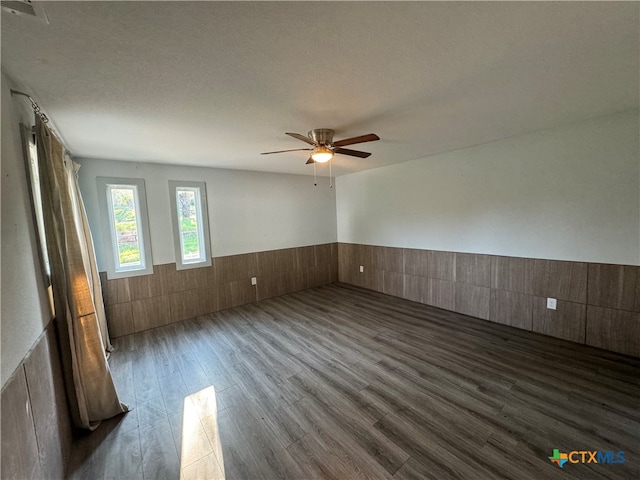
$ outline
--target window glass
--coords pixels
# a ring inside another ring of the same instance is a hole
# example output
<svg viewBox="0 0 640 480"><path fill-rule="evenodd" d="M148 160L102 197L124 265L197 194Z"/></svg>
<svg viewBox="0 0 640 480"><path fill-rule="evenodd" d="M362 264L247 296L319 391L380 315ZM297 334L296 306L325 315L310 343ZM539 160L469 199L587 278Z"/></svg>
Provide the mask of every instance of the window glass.
<svg viewBox="0 0 640 480"><path fill-rule="evenodd" d="M107 272L108 278L120 278L133 275L140 275L153 273L151 257L150 241L144 183L143 179L126 179L98 177L97 181L99 190L105 195L105 201L100 204L103 221L103 234L107 265Z"/></svg>
<svg viewBox="0 0 640 480"><path fill-rule="evenodd" d="M117 246L116 253L116 270L120 271L124 269L139 267L144 266L140 239L139 212L137 196L137 188L134 186L116 185L109 185L110 206L112 221L112 232L114 236L114 242Z"/></svg>
<svg viewBox="0 0 640 480"><path fill-rule="evenodd" d="M181 259L183 263L198 262L204 261L204 246L200 192L199 187L176 187L176 202L180 240Z"/></svg>
<svg viewBox="0 0 640 480"><path fill-rule="evenodd" d="M30 186L30 197L36 232L38 239L38 255L41 268L43 284L46 289L50 308L51 318L55 317L55 312L53 294L53 290L51 284L51 270L46 241L42 200L41 182L38 161L37 147L32 129L21 123L20 128L23 145L26 164L27 175Z"/></svg>
<svg viewBox="0 0 640 480"><path fill-rule="evenodd" d="M174 226L174 235L176 254L176 264L178 269L196 266L205 266L211 264L210 256L208 222L206 200L206 192L204 183L198 182L182 182L170 181L170 191L172 195L172 214Z"/></svg>
<svg viewBox="0 0 640 480"><path fill-rule="evenodd" d="M40 247L40 253L44 270L47 277L51 274L46 242L44 226L44 217L42 207L42 201L38 163L37 148L32 135L29 135L30 139L27 142L27 155L29 164L31 185L32 191L34 212Z"/></svg>

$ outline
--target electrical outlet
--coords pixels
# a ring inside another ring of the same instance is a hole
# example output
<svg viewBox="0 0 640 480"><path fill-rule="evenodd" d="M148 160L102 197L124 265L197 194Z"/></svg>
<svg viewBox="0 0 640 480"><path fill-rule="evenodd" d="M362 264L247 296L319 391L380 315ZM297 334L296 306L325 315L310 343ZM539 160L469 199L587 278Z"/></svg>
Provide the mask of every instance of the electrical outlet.
<svg viewBox="0 0 640 480"><path fill-rule="evenodd" d="M364 266L361 265L359 268L360 273L363 273L364 271Z"/></svg>
<svg viewBox="0 0 640 480"><path fill-rule="evenodd" d="M547 298L547 309L549 309L556 310L557 306L557 299L553 298Z"/></svg>
<svg viewBox="0 0 640 480"><path fill-rule="evenodd" d="M257 277L252 277L251 280L251 285L253 286L257 285Z"/></svg>

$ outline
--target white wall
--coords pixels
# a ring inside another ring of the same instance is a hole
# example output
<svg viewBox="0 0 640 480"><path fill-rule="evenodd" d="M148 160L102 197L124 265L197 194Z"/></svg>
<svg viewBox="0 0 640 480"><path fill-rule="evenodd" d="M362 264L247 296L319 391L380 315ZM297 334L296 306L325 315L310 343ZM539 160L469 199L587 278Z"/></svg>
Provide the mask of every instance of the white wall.
<svg viewBox="0 0 640 480"><path fill-rule="evenodd" d="M155 265L175 262L168 180L206 181L213 257L333 242L337 241L335 187L330 190L327 178L319 178L317 188L313 184L313 177L219 169L88 159L80 159L81 167L79 171L80 185L92 230L100 271L105 270L103 245L101 240L104 234L99 217L96 177L103 176L145 179L153 259Z"/></svg>
<svg viewBox="0 0 640 480"><path fill-rule="evenodd" d="M580 123L432 156L417 160L339 177L336 181L338 236L340 242L526 257L640 265L640 162L638 109Z"/></svg>
<svg viewBox="0 0 640 480"><path fill-rule="evenodd" d="M25 97L11 97L9 88L17 88L2 74L1 95L1 237L1 324L0 328L1 346L1 384L4 385L29 351L50 320L46 295L43 284L38 257L38 245L32 218L31 207L19 127L21 122L27 125L33 125L33 115Z"/></svg>

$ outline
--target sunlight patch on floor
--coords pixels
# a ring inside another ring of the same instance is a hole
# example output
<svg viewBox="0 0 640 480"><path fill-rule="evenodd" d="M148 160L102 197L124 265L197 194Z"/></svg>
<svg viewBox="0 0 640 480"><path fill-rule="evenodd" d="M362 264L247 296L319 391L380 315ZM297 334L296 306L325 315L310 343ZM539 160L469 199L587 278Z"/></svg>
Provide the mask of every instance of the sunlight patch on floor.
<svg viewBox="0 0 640 480"><path fill-rule="evenodd" d="M180 462L181 480L204 479L225 480L224 464L218 425L218 409L215 388L210 386L184 398Z"/></svg>

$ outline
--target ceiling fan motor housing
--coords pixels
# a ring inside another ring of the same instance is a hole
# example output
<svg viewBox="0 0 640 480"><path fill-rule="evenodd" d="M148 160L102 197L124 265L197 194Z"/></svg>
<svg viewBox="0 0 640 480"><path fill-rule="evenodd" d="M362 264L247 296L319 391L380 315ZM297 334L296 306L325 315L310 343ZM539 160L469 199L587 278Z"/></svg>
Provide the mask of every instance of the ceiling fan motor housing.
<svg viewBox="0 0 640 480"><path fill-rule="evenodd" d="M332 145L334 133L334 130L330 129L313 129L308 132L309 138L313 140L316 144L323 145Z"/></svg>

